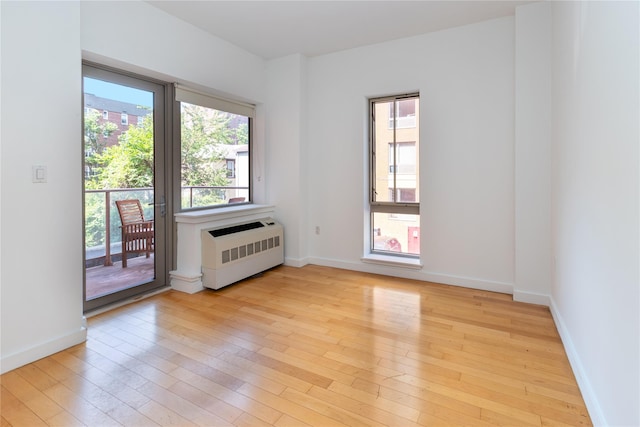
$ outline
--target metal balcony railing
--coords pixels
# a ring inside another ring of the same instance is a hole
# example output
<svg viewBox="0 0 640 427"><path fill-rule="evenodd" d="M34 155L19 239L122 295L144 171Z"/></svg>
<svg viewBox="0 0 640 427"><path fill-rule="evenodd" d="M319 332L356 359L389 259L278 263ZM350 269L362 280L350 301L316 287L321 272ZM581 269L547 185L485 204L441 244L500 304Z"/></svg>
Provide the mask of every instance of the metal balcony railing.
<svg viewBox="0 0 640 427"><path fill-rule="evenodd" d="M101 265L108 266L113 265L112 256L121 254L120 244L121 240L120 221L115 202L116 200L133 199L139 199L144 209L145 218L154 219L154 188L120 188L119 189L85 190L85 266ZM248 187L196 186L190 186L181 188L181 208L186 209L224 204L233 197L248 195ZM104 261L100 261L104 256Z"/></svg>

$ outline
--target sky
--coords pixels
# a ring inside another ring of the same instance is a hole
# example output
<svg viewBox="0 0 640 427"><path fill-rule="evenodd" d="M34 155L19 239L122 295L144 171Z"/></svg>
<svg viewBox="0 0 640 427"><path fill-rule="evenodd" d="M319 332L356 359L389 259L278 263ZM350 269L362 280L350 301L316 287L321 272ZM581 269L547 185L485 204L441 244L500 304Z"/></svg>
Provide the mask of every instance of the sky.
<svg viewBox="0 0 640 427"><path fill-rule="evenodd" d="M84 92L89 93L104 98L120 101L151 108L153 103L153 93L125 86L91 78L85 77L84 80Z"/></svg>

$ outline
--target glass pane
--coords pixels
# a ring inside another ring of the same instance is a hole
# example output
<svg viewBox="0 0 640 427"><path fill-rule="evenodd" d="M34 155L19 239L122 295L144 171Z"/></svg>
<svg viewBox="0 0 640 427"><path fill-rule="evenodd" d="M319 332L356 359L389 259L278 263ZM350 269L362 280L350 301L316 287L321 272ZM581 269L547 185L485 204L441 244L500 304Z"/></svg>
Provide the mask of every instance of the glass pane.
<svg viewBox="0 0 640 427"><path fill-rule="evenodd" d="M372 199L378 202L419 202L418 192L419 174L419 129L417 116L418 112L418 98L392 100L374 102L375 129L373 134L375 150L375 157L373 174L374 178L373 185L375 189Z"/></svg>
<svg viewBox="0 0 640 427"><path fill-rule="evenodd" d="M143 244L137 248L145 249L139 252L128 251L126 269L123 262L122 227L115 200L136 199L142 204L145 220L153 220L154 186L154 175L153 92L146 91L89 77L84 77L84 133L85 237L86 301L91 300L153 281L155 277L155 262L152 247L148 253Z"/></svg>
<svg viewBox="0 0 640 427"><path fill-rule="evenodd" d="M386 252L410 255L420 255L420 215L381 213L377 212L372 215L373 229L372 250L376 252Z"/></svg>
<svg viewBox="0 0 640 427"><path fill-rule="evenodd" d="M249 201L249 118L209 108L181 102L181 208L185 209Z"/></svg>

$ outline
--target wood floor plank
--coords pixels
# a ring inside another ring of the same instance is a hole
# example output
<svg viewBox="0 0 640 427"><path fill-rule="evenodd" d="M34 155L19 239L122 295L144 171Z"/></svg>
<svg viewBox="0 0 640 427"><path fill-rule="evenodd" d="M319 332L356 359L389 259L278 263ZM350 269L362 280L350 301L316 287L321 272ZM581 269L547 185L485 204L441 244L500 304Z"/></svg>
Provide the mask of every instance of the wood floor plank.
<svg viewBox="0 0 640 427"><path fill-rule="evenodd" d="M239 409L232 406L207 393L203 393L202 391L195 387L182 381L180 381L169 388L169 390L184 399L217 416L229 423L233 423L245 413Z"/></svg>
<svg viewBox="0 0 640 427"><path fill-rule="evenodd" d="M442 358L435 358L427 354L410 353L408 356L422 362L457 370L462 373L499 382L506 385L519 385L523 387L528 384L537 384L540 386L546 386L552 389L561 390L571 393L575 392L577 388L575 381L557 382L549 379L531 375L531 372L505 369L501 367L496 368L478 361L465 359L464 357L452 358L448 353L444 353Z"/></svg>
<svg viewBox="0 0 640 427"><path fill-rule="evenodd" d="M208 379L183 368L177 368L173 375L185 382L239 410L249 414L267 423L274 423L283 413L259 401L254 400L239 392L234 390L228 389Z"/></svg>
<svg viewBox="0 0 640 427"><path fill-rule="evenodd" d="M322 423L326 423L326 425L340 425L370 427L382 427L385 425L363 416L356 412L344 409L324 399L320 396L316 397L313 393L302 393L288 389L280 396L284 399L298 404L303 407L313 411L327 418L332 421L319 421ZM325 390L320 388L313 386L319 390Z"/></svg>
<svg viewBox="0 0 640 427"><path fill-rule="evenodd" d="M98 426L110 426L119 424L112 418L92 404L84 397L75 393L63 384L57 384L47 389L43 392L59 405L85 425Z"/></svg>
<svg viewBox="0 0 640 427"><path fill-rule="evenodd" d="M141 413L161 426L183 426L187 427L192 426L197 426L197 424L186 419L179 414L164 406L152 400L151 400L138 409Z"/></svg>
<svg viewBox="0 0 640 427"><path fill-rule="evenodd" d="M225 363L243 370L253 377L244 382L247 382L274 394L280 394L285 388L290 387L302 391L308 390L311 386L311 384L300 379L255 362L247 358L242 357L239 353L233 354L225 354L220 355L218 359Z"/></svg>
<svg viewBox="0 0 640 427"><path fill-rule="evenodd" d="M297 396L304 396L304 393L297 392L291 389L285 392L285 397L279 395L277 396L270 393L247 384L245 384L239 391L254 400L262 402L272 408L282 413L309 424L319 426L330 426L343 427L348 425L333 417L327 415L306 406L305 401L301 401ZM296 395L296 399L291 397Z"/></svg>
<svg viewBox="0 0 640 427"><path fill-rule="evenodd" d="M47 425L57 427L83 427L88 425L83 423L75 417L69 412L62 412L51 418L46 420Z"/></svg>
<svg viewBox="0 0 640 427"><path fill-rule="evenodd" d="M241 427L269 427L273 425L273 424L268 423L257 418L247 413L244 413L234 422L234 426Z"/></svg>
<svg viewBox="0 0 640 427"><path fill-rule="evenodd" d="M285 357L293 363L302 366L310 364L314 366L313 370L334 381L340 382L344 384L352 384L355 379L355 377L351 375L345 374L334 367L329 360L320 355L321 356L291 347L280 357Z"/></svg>
<svg viewBox="0 0 640 427"><path fill-rule="evenodd" d="M149 382L140 388L139 391L163 407L172 411L184 418L195 424L205 426L231 426L231 423L204 409L192 402L184 398L170 390L151 382Z"/></svg>
<svg viewBox="0 0 640 427"><path fill-rule="evenodd" d="M270 368L288 376L299 379L312 385L317 385L324 388L328 387L332 380L324 376L303 368L301 368L290 363L282 361L283 357L264 350L260 352L241 351L238 356L246 359L266 367Z"/></svg>
<svg viewBox="0 0 640 427"><path fill-rule="evenodd" d="M134 388L121 381L118 375L118 371L114 372L107 372L91 365L90 367L82 371L81 377L97 386L102 390L110 394L135 409L136 409L147 403L149 399L140 393ZM121 378L125 380L126 378Z"/></svg>
<svg viewBox="0 0 640 427"><path fill-rule="evenodd" d="M360 415L386 425L407 425L414 424L418 421L420 414L420 410L411 407L400 402L389 400L379 394L373 395L361 390L338 383L333 383L327 391L316 387L311 389L309 394L343 408L347 409Z"/></svg>
<svg viewBox="0 0 640 427"><path fill-rule="evenodd" d="M108 411L107 414L123 426L130 427L155 427L160 425L142 413L125 404L123 404Z"/></svg>
<svg viewBox="0 0 640 427"><path fill-rule="evenodd" d="M2 385L0 388L0 412L2 413L2 417L6 420L8 424L15 426L47 426L46 422L36 414L23 402L9 391Z"/></svg>
<svg viewBox="0 0 640 427"><path fill-rule="evenodd" d="M48 397L15 371L12 371L2 376L2 386L18 400L28 408L41 419L46 420L64 411L61 407L54 402Z"/></svg>
<svg viewBox="0 0 640 427"><path fill-rule="evenodd" d="M310 265L300 268L282 266L217 291L205 290L194 295L170 291L88 318L88 341L0 376L0 426L76 425L173 426L201 425L212 426L454 426L460 425L565 426L590 426L591 421L548 307L514 302L511 295Z"/></svg>
<svg viewBox="0 0 640 427"><path fill-rule="evenodd" d="M311 425L304 422L300 420L293 418L286 414L283 414L281 418L278 419L274 425L277 427L310 427Z"/></svg>

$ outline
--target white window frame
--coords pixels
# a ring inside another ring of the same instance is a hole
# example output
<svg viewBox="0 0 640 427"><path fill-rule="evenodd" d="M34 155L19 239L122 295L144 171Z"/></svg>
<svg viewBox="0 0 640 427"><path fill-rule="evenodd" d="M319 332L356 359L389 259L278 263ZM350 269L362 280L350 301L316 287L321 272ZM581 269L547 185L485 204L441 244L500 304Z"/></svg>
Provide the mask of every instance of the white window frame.
<svg viewBox="0 0 640 427"><path fill-rule="evenodd" d="M227 99L215 96L181 84L174 83L176 107L175 105L176 117L173 121L178 124L176 127L177 141L181 141L180 134L180 120L181 110L180 103L184 102L190 104L208 108L233 114L248 117L248 174L247 191L248 195L247 199L244 203L252 203L253 197L253 153L253 123L255 116L255 105ZM181 196L182 191L177 191L176 194L175 204L179 211L191 211L196 210L222 208L228 206L224 204L217 204L204 206L190 207L182 207ZM181 154L181 148L179 143L176 149L176 170L180 171ZM182 178L179 172L176 175L174 185L181 190L181 182ZM238 179L238 163L236 158L235 161L234 177L229 179ZM224 168L227 167L225 158Z"/></svg>
<svg viewBox="0 0 640 427"><path fill-rule="evenodd" d="M374 244L376 230L374 228L374 215L383 213L402 218L403 215L420 215L420 202L396 202L398 197L394 197L394 201L376 201L377 192L389 194L390 188L376 188L376 154L384 156L388 158L391 154L397 156L398 148L397 144L407 141L398 141L395 130L405 128L409 126L393 126L399 124L399 120L390 120L394 116L386 117L375 117L375 105L382 102L399 101L406 99L415 98L419 103L419 93L408 94L369 99L369 115L370 119L369 134L369 141L370 145L369 154L370 159L369 164L370 187L369 206L370 213L369 234L369 254L378 255L419 260L420 255L376 250ZM384 153L376 153L376 120L389 120L393 133L393 139L390 143L393 148ZM399 173L396 168L389 167L387 173L393 176L394 187L390 190L394 194L398 194L400 188L396 184L396 177ZM419 141L412 141L416 150L418 150ZM414 114L413 119L415 124L416 117Z"/></svg>

